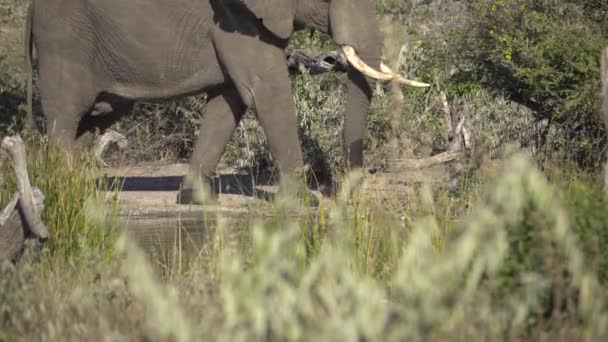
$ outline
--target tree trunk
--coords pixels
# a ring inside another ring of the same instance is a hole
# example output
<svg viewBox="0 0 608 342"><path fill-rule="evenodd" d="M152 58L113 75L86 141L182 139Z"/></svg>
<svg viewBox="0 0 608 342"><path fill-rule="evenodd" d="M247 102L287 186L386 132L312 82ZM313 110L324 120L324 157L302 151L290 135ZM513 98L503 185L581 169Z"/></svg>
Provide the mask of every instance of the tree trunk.
<svg viewBox="0 0 608 342"><path fill-rule="evenodd" d="M44 241L49 237L48 229L41 219L41 213L43 209L44 200L44 196L40 190L31 186L27 170L25 146L22 140L18 135L13 137L5 137L0 145L0 149L3 155L6 155L11 162L15 173L18 189L11 201L0 213L0 260L5 259L16 261L19 257L24 247L25 240L32 237Z"/></svg>
<svg viewBox="0 0 608 342"><path fill-rule="evenodd" d="M608 48L606 48L602 51L601 60L601 81L602 85L601 92L601 110L600 114L606 130L608 131ZM603 179L604 191L608 194L608 159L604 161L603 170ZM606 158L606 155L601 157Z"/></svg>

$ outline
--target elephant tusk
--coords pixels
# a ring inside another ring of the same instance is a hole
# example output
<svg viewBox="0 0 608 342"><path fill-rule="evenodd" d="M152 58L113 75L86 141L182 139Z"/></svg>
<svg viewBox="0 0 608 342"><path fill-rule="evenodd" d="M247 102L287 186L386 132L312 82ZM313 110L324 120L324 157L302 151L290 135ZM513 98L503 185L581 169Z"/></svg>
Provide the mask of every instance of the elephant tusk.
<svg viewBox="0 0 608 342"><path fill-rule="evenodd" d="M394 73L390 67L388 67L383 61L380 66L380 71L386 73Z"/></svg>
<svg viewBox="0 0 608 342"><path fill-rule="evenodd" d="M372 78L384 81L393 80L402 85L412 87L428 87L431 85L424 83L406 79L396 73L383 63L380 66L380 71L376 70L365 63L356 53L353 47L346 45L341 48L350 64L362 73Z"/></svg>
<svg viewBox="0 0 608 342"><path fill-rule="evenodd" d="M420 82L407 79L395 72L387 65L383 62L381 63L380 64L380 71L388 74L392 74L395 75L395 81L400 84L407 87L422 88L430 87L431 85L427 83Z"/></svg>
<svg viewBox="0 0 608 342"><path fill-rule="evenodd" d="M375 79L385 81L394 79L394 74L378 71L374 69L365 63L356 53L353 47L346 45L341 48L349 63L359 71L364 74L370 77Z"/></svg>
<svg viewBox="0 0 608 342"><path fill-rule="evenodd" d="M400 84L404 86L415 87L428 87L431 85L426 83L406 79L400 75L392 71L392 69L382 62L380 66L380 71L384 73L389 73L394 75L395 77L395 81Z"/></svg>

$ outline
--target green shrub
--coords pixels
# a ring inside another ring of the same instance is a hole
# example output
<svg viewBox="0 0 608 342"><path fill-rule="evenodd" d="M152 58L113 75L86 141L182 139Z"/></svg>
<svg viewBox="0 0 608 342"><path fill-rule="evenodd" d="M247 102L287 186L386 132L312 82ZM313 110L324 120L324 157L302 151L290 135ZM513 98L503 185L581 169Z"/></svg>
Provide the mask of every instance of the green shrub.
<svg viewBox="0 0 608 342"><path fill-rule="evenodd" d="M561 183L561 187L565 206L570 214L574 232L577 234L586 257L587 263L591 268L598 272L599 279L604 286L608 286L608 252L605 247L608 243L608 199L603 191L603 187L600 180L597 176L577 172L571 175L563 176Z"/></svg>
<svg viewBox="0 0 608 342"><path fill-rule="evenodd" d="M45 194L45 208L42 219L49 228L50 237L47 245L53 256L61 256L74 261L85 251L97 253L101 257L108 259L112 255L114 238L112 216L116 199L112 197L112 187L120 184L110 184L97 178L101 174L97 160L88 155L84 156L79 160L72 160L67 163L63 152L46 145L42 138L36 135L28 135L25 140L29 174L32 185L39 188ZM4 204L10 199L16 188L14 176L3 178L0 184L0 203ZM9 175L13 173L7 162L2 167L3 175ZM110 190L108 199L105 191Z"/></svg>
<svg viewBox="0 0 608 342"><path fill-rule="evenodd" d="M479 68L486 74L482 82L492 88L506 90L511 98L531 108L538 119L545 119L560 132L551 143L552 149L561 151L582 165L593 166L597 165L599 149L604 143L603 128L599 120L599 58L601 49L608 45L608 36L599 23L589 19L600 12L585 11L586 1L561 1L479 0L472 3L471 12L475 14L471 29L477 37L468 48L472 50Z"/></svg>
<svg viewBox="0 0 608 342"><path fill-rule="evenodd" d="M25 92L23 86L13 75L12 71L8 66L5 56L0 55L0 136L13 132L19 131L22 127L25 110L23 105L25 101Z"/></svg>
<svg viewBox="0 0 608 342"><path fill-rule="evenodd" d="M592 198L593 183L584 178L570 196L550 183L529 158L516 153L497 166L494 176L482 179L483 190L468 199L470 207L444 230L447 208L429 189L421 189L414 201L419 210L407 213L406 222L394 216L400 208L388 206L389 197L380 202L362 189L362 174L349 174L336 198L328 201L311 218L295 219L292 211L299 207L287 199L279 199L271 218L264 214L245 227L250 238L234 250L226 250L228 222L216 213L217 226L210 227L208 239L187 265L163 263L140 252L136 244L123 237L109 263L94 249L71 250L80 257L80 263L66 263L55 255L45 255L38 263L27 259L20 271L7 264L0 266L0 338L10 340L17 338L96 339L106 336L135 339L319 340L463 340L536 339L538 335L552 337L560 341L605 339L608 315L605 290L598 282L595 265L582 249L603 226L596 202L578 203L580 198ZM571 184L565 175L554 174L551 179ZM180 270L160 272L172 264ZM592 214L599 219L585 219ZM590 226L589 233L579 234Z"/></svg>
<svg viewBox="0 0 608 342"><path fill-rule="evenodd" d="M0 24L6 23L10 23L12 24L20 22L24 18L27 7L29 1L25 0L0 0Z"/></svg>
<svg viewBox="0 0 608 342"><path fill-rule="evenodd" d="M196 132L206 104L206 94L198 95L163 103L137 103L132 112L122 118L118 123L114 125L114 129L124 134L129 141L129 148L119 156L113 156L119 162L132 161L180 160L190 157L196 140Z"/></svg>

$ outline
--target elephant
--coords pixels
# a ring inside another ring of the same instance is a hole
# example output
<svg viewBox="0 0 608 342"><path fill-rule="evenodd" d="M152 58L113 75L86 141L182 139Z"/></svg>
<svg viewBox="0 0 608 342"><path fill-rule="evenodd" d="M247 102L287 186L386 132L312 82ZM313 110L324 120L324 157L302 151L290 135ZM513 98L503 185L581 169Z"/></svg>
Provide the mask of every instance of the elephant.
<svg viewBox="0 0 608 342"><path fill-rule="evenodd" d="M8 204L0 213L0 262L7 259L14 262L18 260L24 248L26 239L34 238L45 242L49 236L48 230L42 220L41 215L44 209L44 195L39 189L31 186L26 167L26 161L25 148L22 139L18 136L12 137L5 137L0 146L0 150L5 151L12 162L12 166L16 175L18 190L14 195Z"/></svg>
<svg viewBox="0 0 608 342"><path fill-rule="evenodd" d="M84 145L96 129L105 130L130 109L135 101L160 101L205 92L208 96L208 102L190 164L190 171L184 178L178 202L191 204L194 186L212 174L234 130L248 108L255 112L269 143L271 154L278 164L281 176L301 176L303 172L303 158L297 130L297 115L284 52L290 37L298 30L309 28L330 34L349 61L346 109L343 132L344 148L349 166L355 168L362 167L365 121L375 80L395 80L406 86L429 86L422 83L406 80L381 63L381 35L372 0L150 0L146 1L34 0L28 12L26 27L26 53L28 66L31 70L34 46L37 52L39 73L38 86L50 142L70 152ZM31 109L31 76L28 88L28 101Z"/></svg>

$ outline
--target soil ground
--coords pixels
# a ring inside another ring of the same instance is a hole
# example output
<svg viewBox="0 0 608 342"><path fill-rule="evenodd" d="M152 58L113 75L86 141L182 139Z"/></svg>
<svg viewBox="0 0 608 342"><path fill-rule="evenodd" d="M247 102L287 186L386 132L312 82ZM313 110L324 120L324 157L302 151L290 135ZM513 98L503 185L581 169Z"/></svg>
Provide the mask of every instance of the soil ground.
<svg viewBox="0 0 608 342"><path fill-rule="evenodd" d="M177 204L176 200L182 178L187 173L188 165L183 163L146 162L131 166L112 167L105 170L105 178L114 184L121 184L119 195L120 216L131 216L160 215L164 213L188 213L217 212L236 215L250 213L254 210L266 210L269 202L266 198L277 192L277 186L266 176L258 176L232 170L220 170L214 180L218 199L217 204L212 206L188 205ZM449 166L440 165L422 170L400 169L391 166L387 170L365 175L364 188L370 197L404 199L413 194L413 190L418 183L431 181L447 183L451 178ZM320 190L313 190L313 194L324 203L329 200L322 195Z"/></svg>

